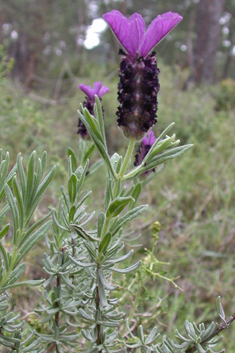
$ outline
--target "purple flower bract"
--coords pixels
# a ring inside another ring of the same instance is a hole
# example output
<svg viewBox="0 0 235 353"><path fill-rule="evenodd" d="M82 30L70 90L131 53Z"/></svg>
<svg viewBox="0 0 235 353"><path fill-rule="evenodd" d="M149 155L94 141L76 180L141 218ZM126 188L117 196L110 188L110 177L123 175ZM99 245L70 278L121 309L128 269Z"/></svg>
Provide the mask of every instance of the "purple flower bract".
<svg viewBox="0 0 235 353"><path fill-rule="evenodd" d="M168 12L158 16L154 19L146 30L145 22L143 18L139 13L135 13L128 19L117 10L112 10L112 11L103 15L104 19L110 26L114 34L128 54L133 58L135 57L136 53L144 58L145 58L150 51L154 48L156 44L160 42L183 18L178 13Z"/></svg>

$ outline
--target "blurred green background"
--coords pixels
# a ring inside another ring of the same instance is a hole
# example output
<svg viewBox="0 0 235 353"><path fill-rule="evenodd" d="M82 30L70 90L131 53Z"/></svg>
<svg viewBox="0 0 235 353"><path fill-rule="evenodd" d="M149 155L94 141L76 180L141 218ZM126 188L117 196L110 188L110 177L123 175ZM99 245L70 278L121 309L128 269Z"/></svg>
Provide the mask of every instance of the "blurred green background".
<svg viewBox="0 0 235 353"><path fill-rule="evenodd" d="M77 110L84 97L77 87L79 83L91 84L100 80L111 89L103 98L108 145L110 154L117 150L123 154L127 143L116 125L118 69L118 44L102 20L102 14L113 9L118 9L127 16L135 12L140 12L148 24L159 14L169 11L179 12L185 18L156 48L158 64L161 72L159 77L161 87L159 96L158 122L153 129L158 136L173 120L176 124L173 129L182 143L194 143L194 149L178 159L168 162L163 170L147 187L141 197L141 202L150 204L149 211L138 221L138 232L142 232L141 249L151 244L151 226L156 220L162 224L155 255L160 261L169 262L168 266L159 266L159 270L170 278L179 276L176 282L183 291L160 279L150 284L143 290L139 313L155 313L148 320L149 326L157 323L162 332L172 332L172 328L182 328L185 319L208 322L216 317L215 305L216 297L220 294L227 316L235 312L234 276L235 252L235 141L234 137L235 103L235 0L135 0L131 1L43 0L1 0L0 5L0 41L1 45L0 84L0 147L10 152L12 166L19 151L26 159L35 148L40 154L47 149L49 165L57 164L57 174L41 207L55 206L60 195L59 186L67 180L67 146L78 151L77 120ZM92 188L96 207L102 207L102 193L100 183L105 183L101 169L96 176L90 179L87 186ZM39 244L29 262L31 267L40 271L40 253L44 246ZM228 352L234 352L235 324L225 333ZM29 296L26 292L26 307L30 305ZM35 256L37 252L38 262L35 268ZM136 252L143 256L142 252L137 247Z"/></svg>

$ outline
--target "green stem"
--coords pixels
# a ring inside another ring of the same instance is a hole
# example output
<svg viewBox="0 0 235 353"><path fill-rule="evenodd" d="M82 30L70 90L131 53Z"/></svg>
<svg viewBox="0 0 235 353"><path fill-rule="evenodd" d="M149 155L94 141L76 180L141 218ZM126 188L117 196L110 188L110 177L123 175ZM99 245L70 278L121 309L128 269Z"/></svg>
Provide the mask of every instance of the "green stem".
<svg viewBox="0 0 235 353"><path fill-rule="evenodd" d="M98 319L98 321L101 321L100 302L100 297L99 293L98 284L97 284L95 297L96 311ZM97 323L96 327L97 331L97 334L96 343L98 347L102 342L102 325L99 323ZM97 265L97 278L98 276L98 263ZM102 349L98 351L98 353L102 353Z"/></svg>
<svg viewBox="0 0 235 353"><path fill-rule="evenodd" d="M143 287L147 280L144 281L140 283L142 284L139 284L139 285L136 296L135 297L134 303L131 310L128 321L130 322L128 323L130 323L134 315L135 311L138 306L139 302L139 300L141 293Z"/></svg>
<svg viewBox="0 0 235 353"><path fill-rule="evenodd" d="M123 161L121 169L119 175L121 178L123 177L128 167L130 159L131 159L135 145L136 140L135 139L131 139L129 142L128 148L127 149L126 154Z"/></svg>

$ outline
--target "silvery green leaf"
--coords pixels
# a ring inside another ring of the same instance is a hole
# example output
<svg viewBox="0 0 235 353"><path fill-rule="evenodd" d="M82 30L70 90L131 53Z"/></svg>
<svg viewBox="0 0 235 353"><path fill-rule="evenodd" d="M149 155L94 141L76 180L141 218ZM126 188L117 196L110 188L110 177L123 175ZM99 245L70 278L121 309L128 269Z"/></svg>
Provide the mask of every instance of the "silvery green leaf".
<svg viewBox="0 0 235 353"><path fill-rule="evenodd" d="M79 308L79 309L78 311L80 316L84 319L91 322L94 322L94 319L86 313L83 309Z"/></svg>
<svg viewBox="0 0 235 353"><path fill-rule="evenodd" d="M95 96L95 103L96 101L94 108L95 114L97 118L100 130L104 144L106 145L106 140L104 124L104 120L103 115L102 108L100 100L96 94Z"/></svg>
<svg viewBox="0 0 235 353"><path fill-rule="evenodd" d="M41 237L45 236L51 225L51 220L44 224L28 237L26 241L19 250L17 258L14 264L14 267L20 263L20 262L23 258L36 243Z"/></svg>
<svg viewBox="0 0 235 353"><path fill-rule="evenodd" d="M90 255L96 263L97 256L96 251L96 250L93 245L92 247L92 244L94 243L90 244L88 242L84 242L84 245L88 251Z"/></svg>
<svg viewBox="0 0 235 353"><path fill-rule="evenodd" d="M111 161L112 166L116 173L119 173L121 165L122 159L122 158L118 153L114 153L111 157L110 161Z"/></svg>
<svg viewBox="0 0 235 353"><path fill-rule="evenodd" d="M88 330L82 329L81 331L84 338L91 342L94 342L95 340L95 338L91 336L90 330Z"/></svg>
<svg viewBox="0 0 235 353"><path fill-rule="evenodd" d="M142 189L142 183L138 182L140 183L137 183L134 187L134 189L132 193L131 194L131 195L135 201L130 203L130 206L128 207L133 208L134 205L138 199L139 196Z"/></svg>
<svg viewBox="0 0 235 353"><path fill-rule="evenodd" d="M132 197L118 197L115 199L110 203L108 208L106 214L108 218L114 217L119 215L122 211L133 199Z"/></svg>
<svg viewBox="0 0 235 353"><path fill-rule="evenodd" d="M147 209L148 205L147 204L145 205L138 206L124 214L124 215L120 217L115 225L115 228L111 227L110 231L111 231L114 236L120 229L121 228L128 223L133 219L136 218L136 217Z"/></svg>
<svg viewBox="0 0 235 353"><path fill-rule="evenodd" d="M1 288L5 290L12 288L20 287L21 286L28 285L32 287L37 286L38 286L44 283L44 279L42 280L29 280L16 283L7 285ZM23 271L22 275L24 273Z"/></svg>
<svg viewBox="0 0 235 353"><path fill-rule="evenodd" d="M112 269L112 271L124 274L129 273L133 271L134 271L139 268L141 264L141 260L139 261L133 265L129 267L124 269L120 269L113 267L110 268L111 271Z"/></svg>
<svg viewBox="0 0 235 353"><path fill-rule="evenodd" d="M5 159L6 160L1 160L0 165L0 203L3 199L5 194L4 191L5 184L11 185L12 178L14 177L17 167L15 164L9 173L8 174L9 162L10 157L9 152L6 152Z"/></svg>
<svg viewBox="0 0 235 353"><path fill-rule="evenodd" d="M30 227L22 236L19 242L18 247L20 247L28 238L32 232L40 226L45 223L45 219L46 221L50 216L52 213L52 209L46 216L41 218Z"/></svg>
<svg viewBox="0 0 235 353"><path fill-rule="evenodd" d="M180 334L178 330L176 330L176 334L175 337L184 342L187 342L191 344L193 343L192 340L187 338Z"/></svg>
<svg viewBox="0 0 235 353"><path fill-rule="evenodd" d="M110 259L105 261L105 264L103 265L107 265L119 263L124 261L131 257L134 252L133 248L132 250L130 250L127 254L115 259L113 259L113 256L109 257Z"/></svg>
<svg viewBox="0 0 235 353"><path fill-rule="evenodd" d="M30 156L28 164L26 188L26 192L24 201L25 203L26 210L28 210L31 202L31 198L35 193L34 187L35 175L35 165L36 155L36 151L33 151Z"/></svg>
<svg viewBox="0 0 235 353"><path fill-rule="evenodd" d="M124 244L125 243L121 242L122 243L118 242L114 244L111 248L107 250L105 257L108 258L109 258L115 255L123 249L124 245Z"/></svg>
<svg viewBox="0 0 235 353"><path fill-rule="evenodd" d="M67 208L69 211L70 206L69 205L69 199L67 195L66 196L66 192L64 187L63 184L60 188L64 201Z"/></svg>
<svg viewBox="0 0 235 353"><path fill-rule="evenodd" d="M164 152L157 156L152 159L146 166L142 167L139 173L137 174L141 174L146 171L154 168L158 165L169 159L171 159L179 156L183 154L189 149L194 146L191 144L187 145L173 148L165 152Z"/></svg>
<svg viewBox="0 0 235 353"><path fill-rule="evenodd" d="M4 189L7 199L8 203L10 207L12 216L13 224L13 244L15 245L17 242L17 230L19 227L19 215L17 207L11 190L9 186L7 185L6 184Z"/></svg>
<svg viewBox="0 0 235 353"><path fill-rule="evenodd" d="M95 211L93 211L88 217L87 219L80 223L81 228L82 227L88 223L94 216L95 215ZM92 234L97 234L95 230L94 231L90 231L90 236L92 232ZM85 213L80 219L80 222L86 215ZM97 239L98 241L98 238Z"/></svg>
<svg viewBox="0 0 235 353"><path fill-rule="evenodd" d="M12 271L11 272L8 277L2 285L1 290L1 291L5 290L4 287L12 284L17 281L19 277L23 274L24 274L26 268L26 264L24 263L22 263Z"/></svg>
<svg viewBox="0 0 235 353"><path fill-rule="evenodd" d="M74 206L72 206L69 212L69 222L72 223L74 219L74 216L76 212L76 207Z"/></svg>
<svg viewBox="0 0 235 353"><path fill-rule="evenodd" d="M106 217L104 213L103 212L99 214L98 219L98 223L97 232L98 238L101 238L102 231L105 220Z"/></svg>
<svg viewBox="0 0 235 353"><path fill-rule="evenodd" d="M92 193L91 189L90 191L87 192L80 200L77 205L77 208L79 208L83 203ZM76 219L76 214L75 216L75 221ZM78 209L77 212L79 211Z"/></svg>
<svg viewBox="0 0 235 353"><path fill-rule="evenodd" d="M119 321L126 315L122 312L111 311L113 312L102 313L102 316L108 320L111 321ZM117 332L116 334L115 332L111 335L116 338L117 334Z"/></svg>
<svg viewBox="0 0 235 353"><path fill-rule="evenodd" d="M54 166L51 171L47 174L33 195L32 199L30 203L30 209L28 209L28 214L25 224L28 224L35 209L42 197L46 189L50 183L53 178L55 173L56 167Z"/></svg>
<svg viewBox="0 0 235 353"><path fill-rule="evenodd" d="M90 147L89 147L85 153L85 154L83 158L83 166L85 162L91 158L93 153L95 150L95 145L92 143Z"/></svg>
<svg viewBox="0 0 235 353"><path fill-rule="evenodd" d="M118 327L119 326L119 322L104 321L99 322L105 327Z"/></svg>
<svg viewBox="0 0 235 353"><path fill-rule="evenodd" d="M42 339L38 338L34 340L31 344L27 345L27 347L21 349L22 353L31 352L31 353L34 351L32 350L38 348L39 344L40 344L41 340ZM38 351L39 350L35 351L38 352Z"/></svg>
<svg viewBox="0 0 235 353"><path fill-rule="evenodd" d="M70 228L76 232L79 236L85 240L89 239L91 241L96 242L100 240L98 238L93 237L80 226L76 224L70 224Z"/></svg>
<svg viewBox="0 0 235 353"><path fill-rule="evenodd" d="M103 284L99 275L97 277L97 281L99 296L100 304L99 302L100 308L100 309L102 312L107 305L108 305L106 295L105 288Z"/></svg>
<svg viewBox="0 0 235 353"><path fill-rule="evenodd" d="M144 337L143 326L141 325L139 325L137 329L138 333L138 336L141 341L141 343L145 344L144 343L144 339L145 341Z"/></svg>
<svg viewBox="0 0 235 353"><path fill-rule="evenodd" d="M194 337L196 335L195 330L192 323L187 320L186 320L184 324L186 332L190 335Z"/></svg>
<svg viewBox="0 0 235 353"><path fill-rule="evenodd" d="M68 148L67 153L68 158L69 156L69 163L70 169L69 167L70 171L69 174L70 176L73 172L74 173L77 168L77 162L75 154L76 153L72 150L74 149Z"/></svg>
<svg viewBox="0 0 235 353"><path fill-rule="evenodd" d="M84 114L91 128L93 133L97 136L98 140L101 141L104 146L105 146L101 130L100 131L99 121L92 115L90 113L86 107L84 110Z"/></svg>
<svg viewBox="0 0 235 353"><path fill-rule="evenodd" d="M10 223L6 224L0 232L0 239L1 239L7 234L9 230L10 224L8 224Z"/></svg>
<svg viewBox="0 0 235 353"><path fill-rule="evenodd" d="M190 343L188 342L184 342L180 344L179 344L175 342L170 339L168 339L169 342L172 347L178 349L184 349L188 348L191 344L191 340ZM166 343L168 342L163 342Z"/></svg>
<svg viewBox="0 0 235 353"><path fill-rule="evenodd" d="M218 315L220 316L222 320L225 320L226 319L222 304L220 298L220 296L218 296L216 302Z"/></svg>
<svg viewBox="0 0 235 353"><path fill-rule="evenodd" d="M12 183L14 194L16 198L18 210L19 218L19 228L21 229L23 228L24 214L24 208L22 195L17 181L16 177L13 177Z"/></svg>
<svg viewBox="0 0 235 353"><path fill-rule="evenodd" d="M72 205L74 203L76 198L77 192L77 178L75 174L71 174L68 180L68 189L69 199Z"/></svg>
<svg viewBox="0 0 235 353"><path fill-rule="evenodd" d="M79 117L88 130L89 134L93 140L93 141L101 155L105 162L108 168L112 175L116 178L116 176L111 164L108 154L107 154L105 142L104 142L97 125L96 119L90 115L86 108L84 111L85 112L85 116L78 111Z"/></svg>
<svg viewBox="0 0 235 353"><path fill-rule="evenodd" d="M202 340L203 340L207 339L213 335L217 328L218 324L217 324L213 322L211 322L209 326L202 332L200 336Z"/></svg>
<svg viewBox="0 0 235 353"><path fill-rule="evenodd" d="M104 252L105 252L109 245L112 237L112 234L109 232L107 232L104 236L100 243L98 250L98 251L102 256Z"/></svg>
<svg viewBox="0 0 235 353"><path fill-rule="evenodd" d="M158 145L157 143L153 149L152 147L146 156L143 160L143 163L147 163L151 162L152 158L163 151L167 149L167 147L169 147L175 139L175 135L170 136L172 137L168 137L158 143Z"/></svg>
<svg viewBox="0 0 235 353"><path fill-rule="evenodd" d="M9 269L9 261L6 250L1 241L0 242L0 252L2 253L2 257L4 262L5 268L8 273Z"/></svg>
<svg viewBox="0 0 235 353"><path fill-rule="evenodd" d="M111 200L113 200L112 183L112 178L109 177L109 173L108 172L106 178L106 182L105 199L105 209L106 211L108 207Z"/></svg>
<svg viewBox="0 0 235 353"><path fill-rule="evenodd" d="M157 328L155 325L151 331L146 340L145 339L146 344L150 344L154 342L160 335L161 334L157 333Z"/></svg>
<svg viewBox="0 0 235 353"><path fill-rule="evenodd" d="M85 163L83 170L82 168L82 172L79 178L78 176L77 176L79 180L77 191L77 195L79 195L81 191L84 184L88 168L89 164L89 160L88 159Z"/></svg>
<svg viewBox="0 0 235 353"><path fill-rule="evenodd" d="M0 223L2 221L3 217L5 214L10 208L8 204L4 206L0 212Z"/></svg>
<svg viewBox="0 0 235 353"><path fill-rule="evenodd" d="M89 267L95 267L96 265L97 264L93 262L91 263L84 263L75 259L71 256L69 254L69 257L73 263L74 263L79 266L84 268Z"/></svg>
<svg viewBox="0 0 235 353"><path fill-rule="evenodd" d="M152 152L155 148L159 142L169 131L175 124L176 123L172 122L158 137L154 143L149 151L151 154Z"/></svg>
<svg viewBox="0 0 235 353"><path fill-rule="evenodd" d="M99 269L98 271L98 275L101 282L105 289L112 291L113 290L117 288L117 286L115 286L115 287L109 284L106 279L104 273L102 269Z"/></svg>
<svg viewBox="0 0 235 353"><path fill-rule="evenodd" d="M202 346L200 344L196 344L196 348L198 352L199 353L209 353L209 351L208 350L204 350Z"/></svg>

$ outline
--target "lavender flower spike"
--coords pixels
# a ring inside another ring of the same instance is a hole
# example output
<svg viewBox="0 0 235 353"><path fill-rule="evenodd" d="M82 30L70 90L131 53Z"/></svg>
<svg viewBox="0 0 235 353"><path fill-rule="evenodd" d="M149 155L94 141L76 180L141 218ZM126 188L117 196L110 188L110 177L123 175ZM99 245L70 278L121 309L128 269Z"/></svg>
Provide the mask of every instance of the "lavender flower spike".
<svg viewBox="0 0 235 353"><path fill-rule="evenodd" d="M134 13L129 19L129 20L118 11L113 9L112 11L103 15L104 19L110 26L115 35L123 47L132 58L134 58L137 52L140 57L145 58L150 51L183 19L178 13L168 12L158 16L152 21L147 30L145 24L143 17L139 13Z"/></svg>
<svg viewBox="0 0 235 353"><path fill-rule="evenodd" d="M147 154L156 140L155 136L153 131L149 131L145 137L142 140L136 155L134 165L136 166L140 165ZM150 170L143 173L144 175L148 175L151 171ZM154 171L154 169L151 170Z"/></svg>
<svg viewBox="0 0 235 353"><path fill-rule="evenodd" d="M141 139L156 121L156 115L158 103L157 100L157 94L160 88L158 77L159 71L154 52L151 52L155 45L161 41L176 25L182 18L179 14L170 12L164 13L153 20L147 30L146 29L144 20L140 14L136 13L131 16L129 20L117 10L113 10L103 16L110 26L114 34L126 52L119 50L122 56L122 60L120 66L120 81L118 85L118 99L120 104L117 113L117 120L118 124L122 129L126 137L132 139Z"/></svg>
<svg viewBox="0 0 235 353"><path fill-rule="evenodd" d="M105 86L104 86L102 82L99 81L94 83L94 88L88 85L82 84L81 84L77 87L86 94L86 97L84 103L83 101L83 106L89 110L90 114L94 115L94 113L95 95L97 95L100 100L103 95L109 92L109 88ZM86 139L89 135L85 126L79 118L78 125L78 129L77 133L82 137Z"/></svg>

